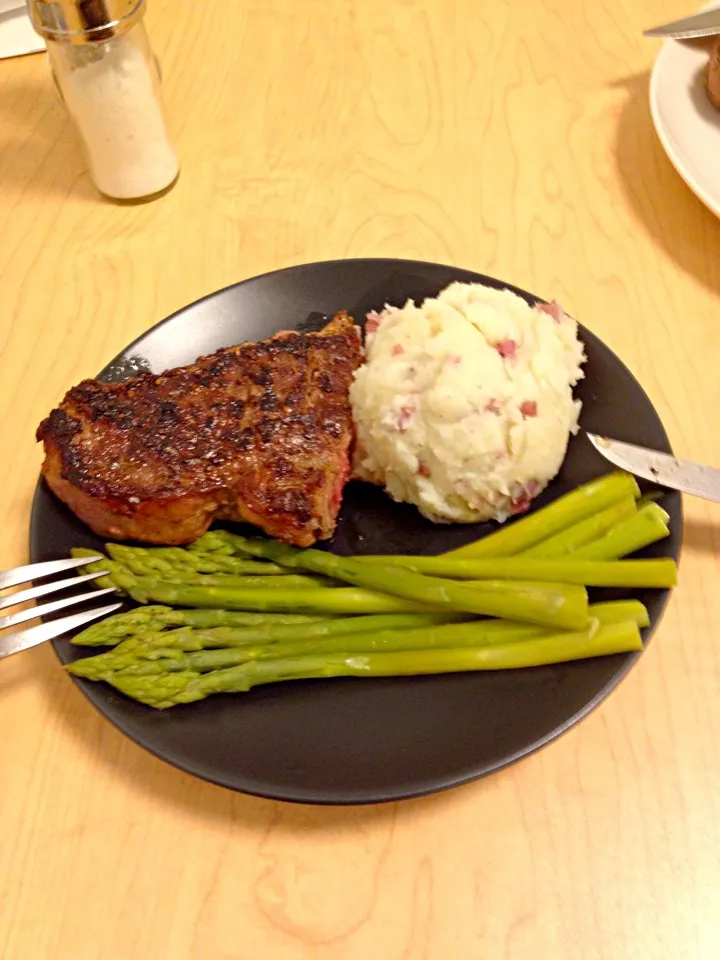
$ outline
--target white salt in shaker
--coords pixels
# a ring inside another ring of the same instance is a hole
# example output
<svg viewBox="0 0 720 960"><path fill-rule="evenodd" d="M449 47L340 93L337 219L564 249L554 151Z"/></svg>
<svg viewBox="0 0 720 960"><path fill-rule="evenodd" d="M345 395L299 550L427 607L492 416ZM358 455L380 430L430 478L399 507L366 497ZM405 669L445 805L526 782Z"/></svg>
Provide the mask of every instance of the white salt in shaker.
<svg viewBox="0 0 720 960"><path fill-rule="evenodd" d="M126 200L145 198L161 192L173 184L179 173L178 157L169 139L161 100L159 70L144 27L145 0L27 0L33 27L46 41L53 75L70 114L76 123L83 141L91 174L98 189L111 198Z"/></svg>

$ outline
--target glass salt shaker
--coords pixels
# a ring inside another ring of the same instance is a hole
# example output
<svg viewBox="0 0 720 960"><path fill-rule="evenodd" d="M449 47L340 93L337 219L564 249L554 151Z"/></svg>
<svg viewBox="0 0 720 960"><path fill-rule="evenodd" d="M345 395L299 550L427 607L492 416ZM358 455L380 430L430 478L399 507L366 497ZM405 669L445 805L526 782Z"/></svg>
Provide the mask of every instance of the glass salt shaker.
<svg viewBox="0 0 720 960"><path fill-rule="evenodd" d="M80 133L91 174L97 188L108 197L123 200L147 198L165 191L176 181L179 171L179 160L169 138L161 99L159 70L143 24L146 0L27 0L33 27L46 41L53 76L66 106Z"/></svg>

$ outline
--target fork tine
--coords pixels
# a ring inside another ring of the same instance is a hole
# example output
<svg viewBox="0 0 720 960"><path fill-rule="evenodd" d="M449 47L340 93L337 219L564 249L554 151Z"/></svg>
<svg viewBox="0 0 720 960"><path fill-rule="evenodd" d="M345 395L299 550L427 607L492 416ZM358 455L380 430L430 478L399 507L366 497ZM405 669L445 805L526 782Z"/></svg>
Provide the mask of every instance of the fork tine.
<svg viewBox="0 0 720 960"><path fill-rule="evenodd" d="M28 582L35 579L72 569L76 567L86 565L96 560L104 560L104 556L98 555L79 558L71 558L28 565L0 572L0 590Z"/></svg>
<svg viewBox="0 0 720 960"><path fill-rule="evenodd" d="M29 608L0 618L0 631L23 622L48 615L75 604L95 599L107 594L115 592L114 588L107 588L99 591L95 590L87 593L58 600L39 606Z"/></svg>
<svg viewBox="0 0 720 960"><path fill-rule="evenodd" d="M23 590L0 598L0 610L31 600L37 599L48 594L62 590L75 587L79 584L96 579L106 574L106 570L97 573L93 573L52 582Z"/></svg>
<svg viewBox="0 0 720 960"><path fill-rule="evenodd" d="M80 627L93 620L108 615L123 605L119 602L104 607L71 615L21 631L13 632L0 638L0 660L55 638L65 633Z"/></svg>

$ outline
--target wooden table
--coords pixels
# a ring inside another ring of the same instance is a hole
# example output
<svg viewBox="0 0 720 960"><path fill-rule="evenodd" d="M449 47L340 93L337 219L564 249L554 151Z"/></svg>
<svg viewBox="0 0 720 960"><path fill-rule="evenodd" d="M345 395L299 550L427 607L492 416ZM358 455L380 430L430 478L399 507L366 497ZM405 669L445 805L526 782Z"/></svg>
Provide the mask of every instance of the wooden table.
<svg viewBox="0 0 720 960"><path fill-rule="evenodd" d="M627 4L470 0L327 3L323 0L153 0L149 20L184 168L171 194L147 206L119 207L100 201L89 181L73 133L55 96L43 56L0 62L0 434L0 568L26 561L30 502L40 463L34 428L70 384L93 374L133 337L186 303L224 285L278 267L310 260L381 255L444 261L483 271L558 300L617 351L649 391L680 454L719 464L720 224L683 185L663 153L651 126L646 93L655 44L640 37L642 27L689 12L679 0ZM95 712L60 669L51 648L39 648L0 664L0 957L5 960L667 960L715 960L720 954L720 750L719 509L689 500L682 582L652 646L617 692L579 727L539 754L489 779L428 799L372 808L316 810L234 795L169 768L123 737Z"/></svg>

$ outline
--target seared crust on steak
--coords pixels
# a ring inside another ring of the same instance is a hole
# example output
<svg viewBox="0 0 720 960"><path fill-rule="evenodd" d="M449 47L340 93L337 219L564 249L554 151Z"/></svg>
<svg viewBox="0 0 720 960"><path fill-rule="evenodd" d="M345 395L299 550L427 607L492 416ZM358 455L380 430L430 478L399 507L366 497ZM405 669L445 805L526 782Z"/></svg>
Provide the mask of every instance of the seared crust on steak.
<svg viewBox="0 0 720 960"><path fill-rule="evenodd" d="M164 544L185 544L204 533L214 519L235 519L253 523L275 538L304 547L332 535L348 470L353 428L348 392L355 370L362 361L361 333L347 314L341 313L318 334L282 333L268 340L222 349L191 364L159 375L144 373L122 382L107 384L88 379L69 391L62 402L40 425L36 437L46 445L43 473L51 489L100 536Z"/></svg>

